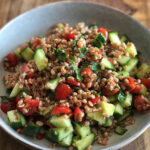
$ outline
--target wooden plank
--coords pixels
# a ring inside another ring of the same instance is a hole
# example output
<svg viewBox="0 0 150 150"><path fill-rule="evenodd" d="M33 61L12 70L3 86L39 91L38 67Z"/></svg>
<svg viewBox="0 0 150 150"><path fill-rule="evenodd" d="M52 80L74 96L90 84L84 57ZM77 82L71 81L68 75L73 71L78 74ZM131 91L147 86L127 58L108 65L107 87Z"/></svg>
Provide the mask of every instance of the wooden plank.
<svg viewBox="0 0 150 150"><path fill-rule="evenodd" d="M111 6L119 9L122 11L131 15L136 19L138 20L150 29L150 0L82 0L84 1L88 1L97 2ZM60 1L58 0L0 0L0 28L6 24L6 23L20 14L35 7L52 2ZM18 149L24 150L28 150L30 149L26 147L11 137L1 129L0 130L0 149L3 150L3 149L7 150ZM150 127L148 130L133 142L121 149L122 150L149 150L150 148L150 136L149 138L150 132ZM81 0L77 0L75 1L79 1Z"/></svg>

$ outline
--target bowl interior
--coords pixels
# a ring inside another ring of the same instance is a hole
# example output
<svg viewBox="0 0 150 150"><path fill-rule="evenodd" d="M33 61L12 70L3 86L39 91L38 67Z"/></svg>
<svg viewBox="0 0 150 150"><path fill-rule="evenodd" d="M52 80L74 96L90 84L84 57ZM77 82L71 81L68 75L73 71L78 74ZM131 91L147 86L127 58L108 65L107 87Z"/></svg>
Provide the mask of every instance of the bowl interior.
<svg viewBox="0 0 150 150"><path fill-rule="evenodd" d="M45 35L49 28L53 25L59 22L65 22L73 25L79 22L85 22L86 24L90 24L96 22L98 26L104 27L109 29L118 31L129 36L129 37L136 45L137 49L141 52L144 57L144 59L148 61L150 56L150 32L142 25L128 16L118 11L108 7L102 5L98 5L93 3L73 2L59 2L61 3L56 3L48 5L43 6L32 10L18 17L5 26L0 32L0 52L1 50L0 61L7 54L26 41L32 38L31 37L39 35ZM117 149L122 146L123 146L137 137L141 132L147 128L149 124L150 112L143 115L136 113L135 116L136 121L135 125L128 127L128 132L123 136L113 135L110 139L107 146L104 147L96 144L93 147L94 150L99 149ZM0 118L1 116L0 122L2 127L9 133L19 139L25 143L40 149L49 149L49 144L46 140L40 141L35 140L25 136L19 135L12 129L7 125L8 122L6 116L0 110ZM0 95L4 95L5 91L4 85L1 81L0 84ZM0 76L0 82L5 73L5 72L0 64L1 73ZM64 149L62 148L56 148L59 149Z"/></svg>

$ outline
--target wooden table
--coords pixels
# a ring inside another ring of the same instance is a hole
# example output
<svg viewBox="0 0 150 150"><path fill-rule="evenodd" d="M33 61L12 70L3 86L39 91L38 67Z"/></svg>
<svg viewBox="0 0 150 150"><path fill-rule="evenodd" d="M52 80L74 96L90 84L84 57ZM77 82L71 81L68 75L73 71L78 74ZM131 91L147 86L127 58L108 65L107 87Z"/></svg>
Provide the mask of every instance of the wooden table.
<svg viewBox="0 0 150 150"><path fill-rule="evenodd" d="M93 1L97 2L112 6L121 10L126 13L131 15L142 23L150 29L150 0L93 0ZM8 21L15 17L24 12L40 5L45 4L56 1L61 1L59 0L0 0L0 28L5 25ZM14 139L11 137L1 129L0 130L0 150L12 150L16 149L21 150L28 150L30 149L26 147L19 143ZM150 127L148 130L133 142L121 149L122 150L150 150ZM92 0L82 0L85 1L92 1Z"/></svg>

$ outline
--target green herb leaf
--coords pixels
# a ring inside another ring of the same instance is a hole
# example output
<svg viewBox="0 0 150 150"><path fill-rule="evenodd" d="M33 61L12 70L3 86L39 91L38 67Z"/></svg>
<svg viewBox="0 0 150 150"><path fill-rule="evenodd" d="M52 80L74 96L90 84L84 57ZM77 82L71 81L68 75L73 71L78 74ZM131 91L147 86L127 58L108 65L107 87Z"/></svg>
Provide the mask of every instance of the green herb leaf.
<svg viewBox="0 0 150 150"><path fill-rule="evenodd" d="M73 63L70 67L70 69L74 70L77 80L81 82L82 80L82 76L80 74L81 70L79 69L77 69L76 65Z"/></svg>
<svg viewBox="0 0 150 150"><path fill-rule="evenodd" d="M6 103L4 104L8 103L9 99L7 96L0 96L1 99L3 103Z"/></svg>
<svg viewBox="0 0 150 150"><path fill-rule="evenodd" d="M76 47L77 45L77 40L74 40L73 43L73 45L71 46Z"/></svg>
<svg viewBox="0 0 150 150"><path fill-rule="evenodd" d="M91 70L95 72L99 72L100 70L100 64L98 63L93 63L91 67Z"/></svg>
<svg viewBox="0 0 150 150"><path fill-rule="evenodd" d="M56 49L56 45L57 46L55 42L53 42L53 45Z"/></svg>
<svg viewBox="0 0 150 150"><path fill-rule="evenodd" d="M49 91L49 94L50 100L55 100L55 92Z"/></svg>
<svg viewBox="0 0 150 150"><path fill-rule="evenodd" d="M92 29L98 29L97 25L93 25L88 28Z"/></svg>
<svg viewBox="0 0 150 150"><path fill-rule="evenodd" d="M125 99L125 94L121 91L117 94L117 98L120 103L123 103Z"/></svg>
<svg viewBox="0 0 150 150"><path fill-rule="evenodd" d="M31 93L30 92L30 90L26 87L25 86L21 92L20 90L20 97L23 97L23 92L25 92L27 94Z"/></svg>
<svg viewBox="0 0 150 150"><path fill-rule="evenodd" d="M90 50L86 48L82 48L80 49L80 53L79 57L84 58L85 56L89 51Z"/></svg>
<svg viewBox="0 0 150 150"><path fill-rule="evenodd" d="M82 63L82 67L79 69L82 70L86 68L90 65L91 62L89 61L85 61L87 62Z"/></svg>
<svg viewBox="0 0 150 150"><path fill-rule="evenodd" d="M74 62L75 60L75 58L71 55L70 54L69 60L70 62Z"/></svg>
<svg viewBox="0 0 150 150"><path fill-rule="evenodd" d="M63 50L60 50L56 48L55 50L54 48L54 54L58 61L65 61L67 56L69 55Z"/></svg>

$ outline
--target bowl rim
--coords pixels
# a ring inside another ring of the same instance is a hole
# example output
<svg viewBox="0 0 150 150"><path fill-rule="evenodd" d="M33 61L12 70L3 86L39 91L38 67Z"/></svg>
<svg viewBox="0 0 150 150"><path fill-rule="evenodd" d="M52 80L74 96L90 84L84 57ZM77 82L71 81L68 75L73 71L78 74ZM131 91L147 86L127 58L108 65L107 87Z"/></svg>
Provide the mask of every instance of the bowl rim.
<svg viewBox="0 0 150 150"><path fill-rule="evenodd" d="M127 17L134 22L140 26L145 30L150 33L150 30L147 28L142 24L134 18L125 13L117 8L114 8L110 6L96 2L88 2L84 1L84 2L80 0L81 1L76 1L74 0L72 1L68 0L70 1L65 1L51 2L47 4L42 5L26 11L23 13L15 17L7 23L0 29L0 33L7 29L8 25L9 26L15 21L39 9L39 10L44 7L49 7L51 5L59 4L72 3L85 4L98 5L102 7L104 7L113 11L115 11ZM27 146L32 147L38 149L43 149L43 147L33 143L21 136L14 130L4 121L0 117L0 126L1 128L15 139L20 142ZM150 121L144 125L143 128L142 128L135 133L133 135L117 144L114 145L108 148L102 148L102 150L113 150L121 148L126 145L130 143L136 139L139 136L150 126ZM44 150L48 150L51 148L44 148Z"/></svg>

